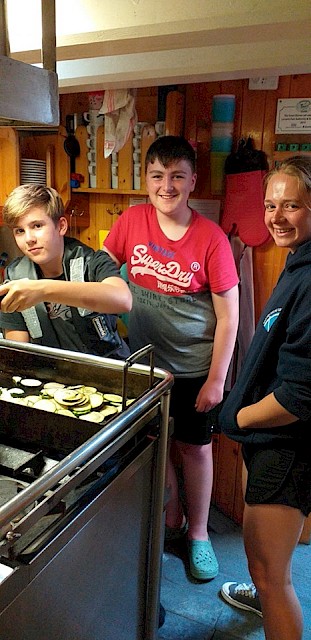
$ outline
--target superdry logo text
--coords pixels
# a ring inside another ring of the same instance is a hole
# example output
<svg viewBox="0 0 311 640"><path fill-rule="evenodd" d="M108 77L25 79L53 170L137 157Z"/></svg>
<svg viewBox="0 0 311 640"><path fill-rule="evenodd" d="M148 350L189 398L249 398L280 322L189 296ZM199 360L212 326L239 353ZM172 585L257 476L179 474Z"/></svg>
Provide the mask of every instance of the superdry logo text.
<svg viewBox="0 0 311 640"><path fill-rule="evenodd" d="M184 290L189 288L194 274L189 271L183 271L177 261L171 260L165 264L158 260L155 260L152 255L148 254L148 249L146 245L136 245L133 250L133 254L131 258L131 273L135 279L137 274L153 276L163 282L173 284L183 288ZM198 263L194 263L196 272L199 267Z"/></svg>
<svg viewBox="0 0 311 640"><path fill-rule="evenodd" d="M272 326L279 316L282 309L280 308L276 308L276 309L270 312L265 318L263 322L263 326L267 332L269 332Z"/></svg>

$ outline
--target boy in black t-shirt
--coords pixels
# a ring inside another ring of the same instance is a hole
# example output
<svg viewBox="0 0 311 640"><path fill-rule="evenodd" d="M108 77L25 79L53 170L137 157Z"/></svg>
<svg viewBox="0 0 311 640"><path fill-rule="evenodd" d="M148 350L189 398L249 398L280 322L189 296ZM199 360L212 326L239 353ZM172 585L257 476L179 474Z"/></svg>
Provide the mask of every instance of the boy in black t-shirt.
<svg viewBox="0 0 311 640"><path fill-rule="evenodd" d="M54 189L40 185L27 184L16 188L9 196L3 208L3 220L12 230L17 246L24 255L14 260L5 270L5 283L0 286L1 306L1 328L6 339L43 345L99 355L123 358L129 356L129 350L117 331L117 314L129 312L132 304L131 294L113 260L103 251L96 251L76 240L65 236L68 227L61 198Z"/></svg>

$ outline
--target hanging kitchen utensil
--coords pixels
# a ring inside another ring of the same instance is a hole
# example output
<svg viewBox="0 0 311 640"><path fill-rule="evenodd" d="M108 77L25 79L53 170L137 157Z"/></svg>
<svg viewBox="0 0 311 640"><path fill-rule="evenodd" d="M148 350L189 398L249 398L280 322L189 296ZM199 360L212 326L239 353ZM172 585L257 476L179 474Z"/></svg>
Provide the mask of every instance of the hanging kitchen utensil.
<svg viewBox="0 0 311 640"><path fill-rule="evenodd" d="M243 138L239 140L236 152L232 151L227 157L225 165L225 172L227 175L255 171L268 171L269 167L267 157L264 151L255 148L253 139L250 135L247 139Z"/></svg>
<svg viewBox="0 0 311 640"><path fill-rule="evenodd" d="M80 154L80 147L79 143L74 134L74 120L73 115L66 115L66 130L68 135L64 142L64 149L67 154L70 158L70 174L75 173L75 160Z"/></svg>

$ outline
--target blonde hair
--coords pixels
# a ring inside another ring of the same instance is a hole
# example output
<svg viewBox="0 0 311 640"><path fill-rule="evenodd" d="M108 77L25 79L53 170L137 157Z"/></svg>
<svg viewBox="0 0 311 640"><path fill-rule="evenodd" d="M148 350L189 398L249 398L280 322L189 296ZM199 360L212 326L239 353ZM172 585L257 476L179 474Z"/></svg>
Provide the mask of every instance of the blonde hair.
<svg viewBox="0 0 311 640"><path fill-rule="evenodd" d="M43 208L45 212L56 224L61 217L64 216L64 206L61 197L55 189L43 185L31 184L25 184L15 188L10 194L4 204L2 214L4 223L12 227L20 217L24 215L34 208Z"/></svg>
<svg viewBox="0 0 311 640"><path fill-rule="evenodd" d="M311 209L311 158L308 156L303 155L299 156L293 156L286 159L280 163L265 175L264 180L264 192L265 192L271 177L277 174L282 173L297 178L298 186L301 194L304 198L304 204L306 208Z"/></svg>

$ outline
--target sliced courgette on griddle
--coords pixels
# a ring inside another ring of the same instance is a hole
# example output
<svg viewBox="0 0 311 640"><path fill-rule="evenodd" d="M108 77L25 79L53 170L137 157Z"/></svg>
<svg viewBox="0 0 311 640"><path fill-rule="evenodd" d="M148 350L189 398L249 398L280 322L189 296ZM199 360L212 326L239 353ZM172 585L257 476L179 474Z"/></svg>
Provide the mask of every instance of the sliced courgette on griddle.
<svg viewBox="0 0 311 640"><path fill-rule="evenodd" d="M12 389L8 389L8 394L9 392L12 397L21 397L25 395L25 393L24 389L16 388L10 388Z"/></svg>
<svg viewBox="0 0 311 640"><path fill-rule="evenodd" d="M112 404L121 404L122 402L122 396L121 396L117 394L108 393L104 393L104 400Z"/></svg>
<svg viewBox="0 0 311 640"><path fill-rule="evenodd" d="M90 404L91 404L92 408L93 410L102 406L104 401L104 397L102 393L98 392L94 393L93 393L88 396Z"/></svg>
<svg viewBox="0 0 311 640"><path fill-rule="evenodd" d="M48 382L43 385L43 389L55 389L65 388L65 384L61 383L53 382Z"/></svg>
<svg viewBox="0 0 311 640"><path fill-rule="evenodd" d="M97 391L96 387L90 386L85 386L84 389L84 393L89 394L89 395L97 392Z"/></svg>
<svg viewBox="0 0 311 640"><path fill-rule="evenodd" d="M105 418L116 413L118 413L119 409L117 407L110 405L111 406L106 405L100 412L103 416Z"/></svg>
<svg viewBox="0 0 311 640"><path fill-rule="evenodd" d="M56 412L56 407L55 403L51 400L43 399L39 400L32 406L34 407L37 409L38 409L54 413Z"/></svg>
<svg viewBox="0 0 311 640"><path fill-rule="evenodd" d="M96 423L100 423L104 421L104 418L101 412L93 411L92 411L87 414L79 416L79 418L84 420Z"/></svg>
<svg viewBox="0 0 311 640"><path fill-rule="evenodd" d="M24 378L21 376L12 376L13 382L16 386L9 389L4 387L0 387L0 394L1 400L23 405L70 417L78 418L97 423L105 422L107 419L122 410L122 396L118 394L99 392L96 387L81 384L65 386L65 384L53 381L44 383L41 380L33 378ZM127 405L134 401L134 399L127 399Z"/></svg>
<svg viewBox="0 0 311 640"><path fill-rule="evenodd" d="M58 409L56 412L57 414L66 416L76 418L76 417L73 413L73 412L67 409Z"/></svg>
<svg viewBox="0 0 311 640"><path fill-rule="evenodd" d="M88 414L91 410L92 412L92 408L90 404L87 405L83 407L73 407L72 410L75 416L80 416Z"/></svg>
<svg viewBox="0 0 311 640"><path fill-rule="evenodd" d="M83 394L75 389L61 388L63 389L57 389L54 394L54 397L56 401L60 404L68 405L69 404L75 404L80 402L78 401L83 401L84 399Z"/></svg>
<svg viewBox="0 0 311 640"><path fill-rule="evenodd" d="M36 395L25 396L26 403L28 406L32 406L38 402L40 398L41 399L44 399L44 397Z"/></svg>
<svg viewBox="0 0 311 640"><path fill-rule="evenodd" d="M30 388L37 389L38 389L43 386L41 385L43 384L41 380L30 378L22 378L19 382L22 388L27 389L32 389Z"/></svg>

